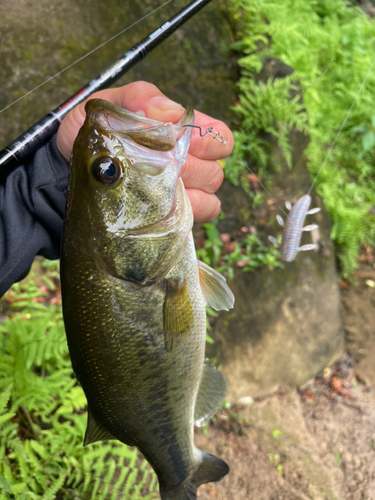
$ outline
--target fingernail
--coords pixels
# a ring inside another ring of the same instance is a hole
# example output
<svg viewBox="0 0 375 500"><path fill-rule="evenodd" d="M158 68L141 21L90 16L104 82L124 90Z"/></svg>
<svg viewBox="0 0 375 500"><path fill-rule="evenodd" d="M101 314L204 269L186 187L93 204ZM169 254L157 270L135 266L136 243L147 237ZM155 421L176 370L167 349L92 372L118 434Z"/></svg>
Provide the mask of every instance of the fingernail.
<svg viewBox="0 0 375 500"><path fill-rule="evenodd" d="M179 111L184 110L183 106L163 96L157 96L159 97L155 97L150 100L151 105L163 111L173 110L177 110Z"/></svg>

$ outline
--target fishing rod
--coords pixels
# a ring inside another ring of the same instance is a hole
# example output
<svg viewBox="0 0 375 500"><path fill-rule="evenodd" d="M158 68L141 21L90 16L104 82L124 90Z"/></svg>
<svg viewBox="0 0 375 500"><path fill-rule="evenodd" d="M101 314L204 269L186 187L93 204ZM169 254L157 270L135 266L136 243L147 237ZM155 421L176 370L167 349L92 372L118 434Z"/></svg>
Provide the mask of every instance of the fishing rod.
<svg viewBox="0 0 375 500"><path fill-rule="evenodd" d="M107 88L115 82L167 38L212 0L194 0L161 26L125 53L113 64L106 70L88 83L54 110L50 112L34 124L26 131L0 151L0 181L4 180L15 168L22 164L22 160L45 144L57 131L62 120L72 109L95 92Z"/></svg>

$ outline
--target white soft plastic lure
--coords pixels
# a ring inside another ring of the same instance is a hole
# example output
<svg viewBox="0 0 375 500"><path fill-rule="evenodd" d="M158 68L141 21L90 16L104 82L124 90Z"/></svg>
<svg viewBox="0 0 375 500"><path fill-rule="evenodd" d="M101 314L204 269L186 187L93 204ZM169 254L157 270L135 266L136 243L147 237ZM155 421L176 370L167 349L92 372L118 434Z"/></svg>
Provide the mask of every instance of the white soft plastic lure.
<svg viewBox="0 0 375 500"><path fill-rule="evenodd" d="M305 251L317 249L317 244L308 244L299 246L303 231L311 231L318 228L318 224L313 224L303 227L304 222L307 215L314 214L320 211L321 209L317 207L309 210L311 202L311 197L307 194L298 199L296 203L292 206L288 200L285 204L286 208L290 211L285 224L281 216L277 215L277 219L280 225L284 227L281 248L281 256L284 261L289 262L293 261L299 251ZM274 244L279 245L278 241L273 236L269 236L269 240Z"/></svg>

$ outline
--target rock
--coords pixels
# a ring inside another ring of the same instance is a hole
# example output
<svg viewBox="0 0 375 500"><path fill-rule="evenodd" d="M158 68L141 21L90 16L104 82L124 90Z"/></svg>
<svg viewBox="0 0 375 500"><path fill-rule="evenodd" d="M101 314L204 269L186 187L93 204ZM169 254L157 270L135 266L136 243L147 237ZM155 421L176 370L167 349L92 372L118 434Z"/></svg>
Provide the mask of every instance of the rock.
<svg viewBox="0 0 375 500"><path fill-rule="evenodd" d="M359 0L358 5L369 18L371 18L375 17L375 6L370 2L366 0Z"/></svg>
<svg viewBox="0 0 375 500"><path fill-rule="evenodd" d="M151 0L145 3L92 0L88 9L86 3L63 0L52 5L49 0L43 0L33 3L23 0L0 2L0 28L2 35L0 58L2 62L0 105L1 109L51 76L57 73L122 30L132 25L136 25L69 69L57 78L7 110L0 115L0 142L5 145L103 71L134 45L158 28L187 4L186 0L175 0L137 24L135 23L161 5L157 0ZM142 79L156 85L170 98L184 105L189 105L215 117L229 121L233 114L231 108L236 96L237 66L229 59L229 48L231 31L225 8L214 1L199 12L117 82L116 87Z"/></svg>
<svg viewBox="0 0 375 500"><path fill-rule="evenodd" d="M285 263L284 269L269 270L265 268L250 274L239 271L230 285L236 299L234 310L221 314L212 334L216 344L209 346L208 354L218 357L229 382L230 398L235 400L249 395L253 397L266 394L283 384L293 387L299 387L315 376L340 354L343 346L343 329L340 311L340 295L332 245L330 238L330 221L318 196L312 193L312 207L321 206L323 211L313 216L309 216L307 224L316 223L320 226L314 237L323 244L324 252L300 252L293 263ZM293 152L293 168L289 171L274 139L270 137L274 144L271 160L274 164L284 164L282 171L276 174L273 179L277 188L273 198L280 200L279 205L288 199L293 202L308 191L311 182L306 166L306 157L304 151L310 139L302 133L292 129L290 138ZM265 243L272 229L270 213L266 203L256 211L265 222L262 226L249 210L246 195L241 189L226 182L219 193L226 218L220 223L220 231L237 234L241 227L250 223L258 228L258 234ZM311 241L311 233L304 233L302 245ZM284 66L273 64L272 68ZM269 77L275 77L274 71Z"/></svg>
<svg viewBox="0 0 375 500"><path fill-rule="evenodd" d="M211 348L219 357L230 386L230 398L237 399L249 394L253 397L266 394L275 389L281 383L294 387L298 387L317 374L341 352L343 337L341 318L339 312L339 294L332 259L325 266L318 255L303 258L289 269L277 270L270 273L267 269L253 274L237 274L231 286L236 298L235 309L228 314L221 316L212 335L216 342ZM316 269L321 264L321 274L316 274Z"/></svg>

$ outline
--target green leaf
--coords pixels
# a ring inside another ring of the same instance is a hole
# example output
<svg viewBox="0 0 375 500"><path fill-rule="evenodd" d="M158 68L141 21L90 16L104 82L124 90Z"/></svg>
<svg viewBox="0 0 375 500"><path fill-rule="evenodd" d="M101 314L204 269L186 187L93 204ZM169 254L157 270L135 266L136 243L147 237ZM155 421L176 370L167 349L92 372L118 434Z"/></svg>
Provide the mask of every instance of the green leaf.
<svg viewBox="0 0 375 500"><path fill-rule="evenodd" d="M14 417L15 415L15 413L13 412L9 412L2 415L0 415L0 424L2 424L7 421Z"/></svg>
<svg viewBox="0 0 375 500"><path fill-rule="evenodd" d="M10 486L10 485L0 473L0 490L5 490L9 492Z"/></svg>
<svg viewBox="0 0 375 500"><path fill-rule="evenodd" d="M16 493L21 493L27 491L27 484L23 482L19 482L21 483L11 485L10 489L11 493L15 494Z"/></svg>
<svg viewBox="0 0 375 500"><path fill-rule="evenodd" d="M362 142L363 148L365 151L369 151L370 150L374 147L375 143L375 135L373 132L369 131L370 132L365 133L362 138Z"/></svg>
<svg viewBox="0 0 375 500"><path fill-rule="evenodd" d="M215 344L214 338L213 340L206 332L206 341L207 343L213 345L211 344Z"/></svg>
<svg viewBox="0 0 375 500"><path fill-rule="evenodd" d="M355 126L350 129L350 131L355 132L361 133L365 133L367 130L367 128L362 125L357 125L359 126Z"/></svg>
<svg viewBox="0 0 375 500"><path fill-rule="evenodd" d="M213 226L211 226L206 229L206 234L208 239L211 240L215 240L219 238L220 236L220 234L217 228Z"/></svg>

